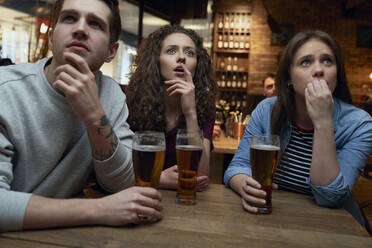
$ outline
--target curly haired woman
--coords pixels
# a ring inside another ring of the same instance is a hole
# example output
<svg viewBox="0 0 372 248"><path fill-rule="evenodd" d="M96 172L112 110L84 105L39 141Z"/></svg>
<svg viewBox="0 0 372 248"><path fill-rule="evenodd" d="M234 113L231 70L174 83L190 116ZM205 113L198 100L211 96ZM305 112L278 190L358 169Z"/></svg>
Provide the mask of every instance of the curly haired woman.
<svg viewBox="0 0 372 248"><path fill-rule="evenodd" d="M164 167L160 180L160 188L176 188L178 177L175 146L177 129L184 128L191 130L203 130L203 154L199 165L197 181L197 188L200 192L208 187L209 161L213 129L215 118L215 108L214 104L216 87L212 74L210 58L207 52L203 47L202 40L194 31L178 26L166 25L152 33L141 44L138 50L138 54L135 60L135 71L131 76L129 85L126 93L128 97L127 102L129 109L129 123L133 131L151 130L164 131L166 135L166 155Z"/></svg>

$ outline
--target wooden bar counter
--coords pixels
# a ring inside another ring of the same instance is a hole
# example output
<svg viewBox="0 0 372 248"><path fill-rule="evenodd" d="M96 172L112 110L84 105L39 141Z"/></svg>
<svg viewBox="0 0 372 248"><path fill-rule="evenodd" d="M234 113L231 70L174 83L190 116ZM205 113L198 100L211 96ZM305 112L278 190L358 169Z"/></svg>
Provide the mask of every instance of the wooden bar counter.
<svg viewBox="0 0 372 248"><path fill-rule="evenodd" d="M283 191L274 191L273 196L273 213L269 215L255 215L247 213L242 209L240 197L222 185L212 184L206 192L197 193L197 204L193 206L182 206L175 203L175 191L160 190L163 197L164 219L154 224L125 226L121 227L108 227L96 226L17 232L0 233L0 248L17 247L130 247L138 248L157 247L225 247L257 247L261 248L270 247L286 248L291 247L323 247L327 248L334 247L340 248L347 247L372 247L372 240L364 229L344 209L330 209L317 206L311 197Z"/></svg>
<svg viewBox="0 0 372 248"><path fill-rule="evenodd" d="M241 141L235 138L231 138L225 137L224 133L223 132L218 140L213 140L214 149L213 150L214 153L233 154L235 154L236 151L240 142Z"/></svg>

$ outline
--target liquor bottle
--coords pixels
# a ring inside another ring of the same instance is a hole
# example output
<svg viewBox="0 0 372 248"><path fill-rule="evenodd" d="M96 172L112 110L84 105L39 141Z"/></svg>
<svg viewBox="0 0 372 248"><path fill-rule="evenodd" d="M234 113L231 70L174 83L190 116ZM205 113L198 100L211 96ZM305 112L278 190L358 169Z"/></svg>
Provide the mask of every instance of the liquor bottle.
<svg viewBox="0 0 372 248"><path fill-rule="evenodd" d="M218 78L217 80L217 83L218 87L221 87L221 82Z"/></svg>
<svg viewBox="0 0 372 248"><path fill-rule="evenodd" d="M250 47L250 35L248 34L246 35L245 44L245 49L249 49Z"/></svg>
<svg viewBox="0 0 372 248"><path fill-rule="evenodd" d="M239 41L238 36L239 38L238 33L236 33L235 36L234 48L237 49L239 49Z"/></svg>
<svg viewBox="0 0 372 248"><path fill-rule="evenodd" d="M241 76L238 76L237 84L237 88L241 88L242 84L241 80Z"/></svg>
<svg viewBox="0 0 372 248"><path fill-rule="evenodd" d="M240 19L241 25L241 27L240 32L243 33L244 33L245 23L245 13L242 13L241 16L241 21Z"/></svg>
<svg viewBox="0 0 372 248"><path fill-rule="evenodd" d="M232 33L230 33L229 36L229 48L232 49L234 48L234 38Z"/></svg>
<svg viewBox="0 0 372 248"><path fill-rule="evenodd" d="M221 87L225 87L226 85L225 79L225 75L223 72L221 79Z"/></svg>
<svg viewBox="0 0 372 248"><path fill-rule="evenodd" d="M232 88L236 88L237 87L236 76L237 75L233 74L231 86Z"/></svg>
<svg viewBox="0 0 372 248"><path fill-rule="evenodd" d="M224 26L223 21L223 16L222 13L219 19L218 25L218 29L223 29Z"/></svg>
<svg viewBox="0 0 372 248"><path fill-rule="evenodd" d="M231 71L232 69L232 64L231 66L232 61L231 56L228 57L227 66L227 71Z"/></svg>
<svg viewBox="0 0 372 248"><path fill-rule="evenodd" d="M239 47L240 49L244 49L244 35L240 35L240 40Z"/></svg>
<svg viewBox="0 0 372 248"><path fill-rule="evenodd" d="M243 94L242 104L243 110L247 105L247 98L246 94Z"/></svg>
<svg viewBox="0 0 372 248"><path fill-rule="evenodd" d="M231 13L230 20L230 29L232 29L233 31L234 27L234 15L235 14Z"/></svg>
<svg viewBox="0 0 372 248"><path fill-rule="evenodd" d="M228 38L226 34L224 38L224 43L223 47L226 49L227 49L229 45L228 40Z"/></svg>
<svg viewBox="0 0 372 248"><path fill-rule="evenodd" d="M222 71L226 70L225 69L226 64L223 56L222 55L220 62L220 70Z"/></svg>
<svg viewBox="0 0 372 248"><path fill-rule="evenodd" d="M242 84L242 88L246 88L247 86L247 76L245 75L244 74Z"/></svg>
<svg viewBox="0 0 372 248"><path fill-rule="evenodd" d="M232 85L232 84L229 74L227 77L226 87L230 88Z"/></svg>
<svg viewBox="0 0 372 248"><path fill-rule="evenodd" d="M217 47L219 48L223 48L223 44L222 35L219 35L218 38L218 43Z"/></svg>
<svg viewBox="0 0 372 248"><path fill-rule="evenodd" d="M229 14L227 13L225 14L224 23L224 27L225 29L229 29L229 23L230 25L229 20Z"/></svg>
<svg viewBox="0 0 372 248"><path fill-rule="evenodd" d="M236 105L236 98L234 94L231 99L231 103L232 109L234 109Z"/></svg>
<svg viewBox="0 0 372 248"><path fill-rule="evenodd" d="M235 73L238 69L238 58L236 57L234 57L233 62L233 67L232 68L234 72L235 70Z"/></svg>
<svg viewBox="0 0 372 248"><path fill-rule="evenodd" d="M246 28L246 32L250 32L251 24L251 15L247 15L246 18L246 22L245 26Z"/></svg>

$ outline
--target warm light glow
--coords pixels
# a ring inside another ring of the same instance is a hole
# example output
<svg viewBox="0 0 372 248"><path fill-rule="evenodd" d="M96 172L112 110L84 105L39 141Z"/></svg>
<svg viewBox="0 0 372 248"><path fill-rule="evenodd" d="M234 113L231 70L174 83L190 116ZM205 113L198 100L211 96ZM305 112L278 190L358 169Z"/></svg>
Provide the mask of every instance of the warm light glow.
<svg viewBox="0 0 372 248"><path fill-rule="evenodd" d="M45 25L45 23L42 23L40 27L40 33L45 34L47 31L48 27L49 26Z"/></svg>
<svg viewBox="0 0 372 248"><path fill-rule="evenodd" d="M372 71L369 75L369 77L372 81Z"/></svg>
<svg viewBox="0 0 372 248"><path fill-rule="evenodd" d="M137 56L137 51L134 49L128 48L127 51L128 53L135 56L136 54Z"/></svg>
<svg viewBox="0 0 372 248"><path fill-rule="evenodd" d="M187 29L198 30L203 30L207 29L205 24L186 24L182 26Z"/></svg>
<svg viewBox="0 0 372 248"><path fill-rule="evenodd" d="M153 26L161 26L169 24L169 22L163 19L152 16L146 16L148 15L144 16L143 23L144 25Z"/></svg>

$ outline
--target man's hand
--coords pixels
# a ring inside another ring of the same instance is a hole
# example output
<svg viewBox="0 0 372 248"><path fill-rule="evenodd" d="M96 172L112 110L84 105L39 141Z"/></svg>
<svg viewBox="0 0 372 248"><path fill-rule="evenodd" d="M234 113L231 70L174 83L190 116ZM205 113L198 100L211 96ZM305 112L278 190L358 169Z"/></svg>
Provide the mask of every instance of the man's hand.
<svg viewBox="0 0 372 248"><path fill-rule="evenodd" d="M95 216L99 219L97 220L98 224L114 226L123 225L133 223L141 223L141 220L138 215L146 216L158 219L159 220L163 218L163 214L161 212L163 208L161 202L161 193L155 189L148 187L132 187L112 195L107 196L98 200Z"/></svg>
<svg viewBox="0 0 372 248"><path fill-rule="evenodd" d="M98 94L98 89L96 83L95 75L93 74L85 60L80 56L74 53L66 52L64 55L66 60L70 63L57 67L55 71L56 81L52 83L53 88L64 95L65 95L73 110L78 117L84 122L86 126L97 125L105 114L100 102Z"/></svg>

